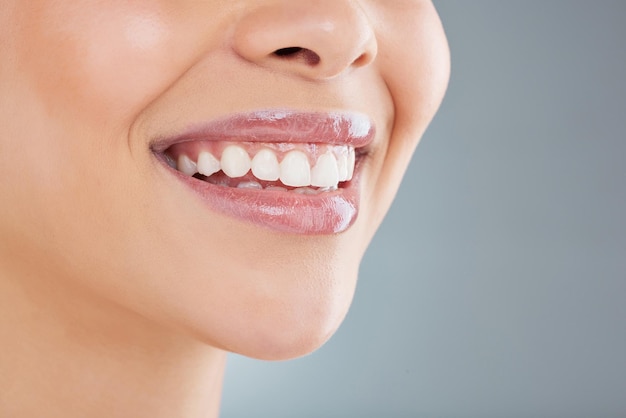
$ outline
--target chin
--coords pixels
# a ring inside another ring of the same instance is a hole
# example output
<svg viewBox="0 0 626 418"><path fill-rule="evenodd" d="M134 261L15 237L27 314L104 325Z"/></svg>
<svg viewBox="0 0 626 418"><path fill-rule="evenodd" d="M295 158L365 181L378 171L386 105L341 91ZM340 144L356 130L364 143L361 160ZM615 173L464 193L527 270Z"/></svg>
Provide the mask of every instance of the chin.
<svg viewBox="0 0 626 418"><path fill-rule="evenodd" d="M246 288L228 289L229 294L218 307L216 302L198 305L198 299L179 308L185 309L176 322L198 341L226 351L261 360L285 360L304 356L318 349L331 338L347 314L355 290L358 268L352 268L347 271L338 271L328 268L325 274L276 277L276 275L259 273L245 278L247 282L253 282L257 285ZM191 311L191 304L196 304L197 310ZM239 284L243 280L233 280Z"/></svg>
<svg viewBox="0 0 626 418"><path fill-rule="evenodd" d="M276 361L293 359L307 355L317 350L329 340L342 322L345 314L336 313L332 315L303 318L295 321L289 318L281 323L269 323L265 326L247 334L242 342L234 347L228 349L228 351L259 360Z"/></svg>
<svg viewBox="0 0 626 418"><path fill-rule="evenodd" d="M209 346L215 347L225 351L260 360L277 361L293 359L307 355L315 351L326 343L339 327L347 312L350 301L327 310L323 309L304 310L301 306L289 306L285 304L279 308L274 307L271 312L264 312L240 314L239 322L248 322L245 326L230 324L229 329L222 329L216 333L214 329L206 329L200 324L193 324L190 331L195 339Z"/></svg>

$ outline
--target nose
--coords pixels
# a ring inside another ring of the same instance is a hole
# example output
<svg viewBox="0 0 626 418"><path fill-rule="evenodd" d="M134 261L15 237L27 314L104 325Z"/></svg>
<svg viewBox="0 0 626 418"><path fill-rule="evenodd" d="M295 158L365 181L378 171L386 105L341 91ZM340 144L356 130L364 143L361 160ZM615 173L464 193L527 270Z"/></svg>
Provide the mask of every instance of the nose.
<svg viewBox="0 0 626 418"><path fill-rule="evenodd" d="M374 32L364 12L353 0L278 0L257 7L246 13L238 23L234 35L234 49L238 55L250 62L274 70L291 73L305 78L322 80L332 78L350 70L368 65L375 59L377 52L377 44Z"/></svg>

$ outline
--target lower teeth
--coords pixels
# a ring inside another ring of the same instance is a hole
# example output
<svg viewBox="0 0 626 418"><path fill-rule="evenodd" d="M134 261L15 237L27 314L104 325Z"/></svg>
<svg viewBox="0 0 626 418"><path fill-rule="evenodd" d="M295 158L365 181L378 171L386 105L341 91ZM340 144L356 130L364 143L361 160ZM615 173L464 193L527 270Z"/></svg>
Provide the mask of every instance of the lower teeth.
<svg viewBox="0 0 626 418"><path fill-rule="evenodd" d="M257 182L251 181L247 181L249 182L242 182L237 185L237 188L242 189L253 189L262 190L263 188L261 184Z"/></svg>
<svg viewBox="0 0 626 418"><path fill-rule="evenodd" d="M303 187L292 189L274 185L264 186L258 182L254 181L242 181L234 187L240 189L262 190L269 191L277 191L284 192L291 191L299 194L308 195L315 195L326 192L336 191L339 187L327 187L321 188ZM233 187L222 180L216 182L204 180L212 184L224 187Z"/></svg>
<svg viewBox="0 0 626 418"><path fill-rule="evenodd" d="M285 192L289 190L283 187L275 186L269 186L264 189L264 190L269 191L278 191Z"/></svg>
<svg viewBox="0 0 626 418"><path fill-rule="evenodd" d="M320 193L321 191L317 189L313 189L308 187L303 187L301 188L297 188L293 190L295 193L307 195L315 195Z"/></svg>
<svg viewBox="0 0 626 418"><path fill-rule="evenodd" d="M217 186L241 189L261 190L286 192L290 191L304 195L317 195L326 192L330 192L338 190L338 186L324 187L317 188L309 187L289 188L274 184L270 184L265 186L257 181L251 180L243 180L236 184L233 183L232 179L221 176L210 176L208 177L197 173L191 177Z"/></svg>

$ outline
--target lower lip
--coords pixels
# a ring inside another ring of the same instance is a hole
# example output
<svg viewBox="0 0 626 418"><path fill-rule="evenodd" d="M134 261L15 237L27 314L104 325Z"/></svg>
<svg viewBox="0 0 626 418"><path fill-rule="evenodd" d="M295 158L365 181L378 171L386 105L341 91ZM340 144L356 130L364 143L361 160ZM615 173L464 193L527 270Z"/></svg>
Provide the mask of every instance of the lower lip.
<svg viewBox="0 0 626 418"><path fill-rule="evenodd" d="M159 158L168 171L172 173L198 196L213 210L238 219L283 233L310 235L325 235L341 233L349 228L356 221L359 205L359 178L357 169L352 180L343 188L330 192L325 192L315 195L305 195L292 192L258 190L254 189L240 189L215 185L186 175L172 168L166 164L163 158Z"/></svg>

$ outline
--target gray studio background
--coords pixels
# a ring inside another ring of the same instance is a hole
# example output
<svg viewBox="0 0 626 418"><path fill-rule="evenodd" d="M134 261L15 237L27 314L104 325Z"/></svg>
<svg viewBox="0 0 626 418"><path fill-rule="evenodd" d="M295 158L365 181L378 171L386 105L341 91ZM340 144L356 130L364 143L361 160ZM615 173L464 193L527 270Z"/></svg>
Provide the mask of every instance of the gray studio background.
<svg viewBox="0 0 626 418"><path fill-rule="evenodd" d="M453 55L453 73L448 96L417 152L397 199L364 260L355 302L342 328L326 346L309 357L285 363L268 363L230 356L222 410L222 418L267 417L277 418L394 417L626 417L626 1L508 0L435 0L446 27Z"/></svg>

